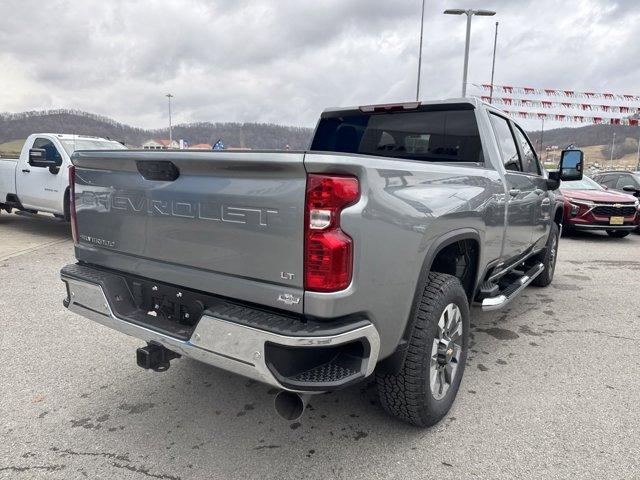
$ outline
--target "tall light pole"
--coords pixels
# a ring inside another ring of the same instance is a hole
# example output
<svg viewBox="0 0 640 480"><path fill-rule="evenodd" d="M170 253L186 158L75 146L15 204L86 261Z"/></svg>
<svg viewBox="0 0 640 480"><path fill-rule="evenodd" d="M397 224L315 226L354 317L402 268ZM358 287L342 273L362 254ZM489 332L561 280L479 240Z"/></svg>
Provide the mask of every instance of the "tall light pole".
<svg viewBox="0 0 640 480"><path fill-rule="evenodd" d="M469 49L470 45L471 23L472 18L474 15L483 16L492 16L496 14L496 12L487 10L459 9L446 9L443 14L458 15L466 14L467 16L466 34L465 49L464 64L462 88L462 97L466 97L466 91L468 68Z"/></svg>
<svg viewBox="0 0 640 480"><path fill-rule="evenodd" d="M169 119L169 139L170 141L169 148L172 148L172 129L171 108L171 100L174 96L169 93L165 95L168 99Z"/></svg>
<svg viewBox="0 0 640 480"><path fill-rule="evenodd" d="M638 142L637 159L637 163L636 170L640 172L640 138L638 138Z"/></svg>
<svg viewBox="0 0 640 480"><path fill-rule="evenodd" d="M490 87L490 94L489 103L492 104L493 91L494 87L494 80L495 66L496 54L497 42L498 30L499 22L495 22L495 31L493 51L492 64L491 78Z"/></svg>
<svg viewBox="0 0 640 480"><path fill-rule="evenodd" d="M616 133L614 132L613 131L612 141L612 145L610 155L610 166L613 167L613 158L614 154L615 144Z"/></svg>
<svg viewBox="0 0 640 480"><path fill-rule="evenodd" d="M416 101L420 100L419 99L420 88L421 68L422 53L423 43L423 38L424 18L425 4L425 0L423 0L422 3L421 26L420 31L420 39L419 52L418 67L417 80Z"/></svg>

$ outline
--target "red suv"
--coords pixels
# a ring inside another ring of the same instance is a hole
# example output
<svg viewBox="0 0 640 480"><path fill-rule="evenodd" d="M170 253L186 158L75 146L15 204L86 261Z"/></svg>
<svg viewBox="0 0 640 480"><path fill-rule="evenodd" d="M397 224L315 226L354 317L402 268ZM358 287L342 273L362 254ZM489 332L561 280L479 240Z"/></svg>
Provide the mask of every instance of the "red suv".
<svg viewBox="0 0 640 480"><path fill-rule="evenodd" d="M626 236L636 228L636 219L638 215L638 200L631 195L606 190L593 180L584 176L582 180L562 182L561 190L564 201L564 217L563 224L565 230L604 230L612 237L621 238Z"/></svg>

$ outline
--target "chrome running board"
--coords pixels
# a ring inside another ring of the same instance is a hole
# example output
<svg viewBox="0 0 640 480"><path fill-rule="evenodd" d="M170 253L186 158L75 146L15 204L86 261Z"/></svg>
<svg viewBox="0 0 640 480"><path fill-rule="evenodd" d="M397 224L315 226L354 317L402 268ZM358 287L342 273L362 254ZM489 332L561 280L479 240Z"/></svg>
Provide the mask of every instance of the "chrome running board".
<svg viewBox="0 0 640 480"><path fill-rule="evenodd" d="M488 311L497 310L504 307L535 279L538 275L542 273L544 269L544 265L542 263L538 263L528 270L523 276L519 278L513 283L503 290L497 296L486 298L482 301L482 311Z"/></svg>

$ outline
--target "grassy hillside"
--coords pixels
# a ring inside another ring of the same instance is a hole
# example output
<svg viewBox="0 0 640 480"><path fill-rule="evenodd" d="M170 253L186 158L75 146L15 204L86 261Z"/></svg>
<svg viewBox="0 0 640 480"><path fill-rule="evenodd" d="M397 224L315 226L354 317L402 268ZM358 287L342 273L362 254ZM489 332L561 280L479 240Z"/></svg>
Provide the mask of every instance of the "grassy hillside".
<svg viewBox="0 0 640 480"><path fill-rule="evenodd" d="M584 152L586 168L596 164L602 169L634 169L637 165L637 153L630 153L612 161L609 156L604 151L609 145L593 145L578 147ZM560 150L554 151L544 152L542 158L547 165L556 165L559 160Z"/></svg>
<svg viewBox="0 0 640 480"><path fill-rule="evenodd" d="M0 143L0 155L7 156L15 156L19 155L25 140L21 138L20 140L16 140Z"/></svg>
<svg viewBox="0 0 640 480"><path fill-rule="evenodd" d="M582 147L585 154L585 159L588 166L594 163L598 163L602 169L603 167L615 169L636 167L637 163L637 153L630 153L625 155L618 159L614 159L612 163L610 160L610 156L605 154L603 151L608 145L599 145L595 146Z"/></svg>

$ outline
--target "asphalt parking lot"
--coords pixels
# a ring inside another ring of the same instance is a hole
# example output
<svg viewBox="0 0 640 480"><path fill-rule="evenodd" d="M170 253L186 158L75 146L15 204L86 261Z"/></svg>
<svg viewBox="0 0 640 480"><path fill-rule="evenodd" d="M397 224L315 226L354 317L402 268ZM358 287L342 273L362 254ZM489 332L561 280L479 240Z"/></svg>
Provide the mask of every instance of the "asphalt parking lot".
<svg viewBox="0 0 640 480"><path fill-rule="evenodd" d="M141 343L68 312L61 306L65 290L57 275L61 266L74 260L68 225L50 218L0 214L0 478L129 478L133 479L362 478L640 478L640 332L640 234L614 240L601 233L562 238L555 282L547 289L530 288L504 311L486 315L474 310L471 354L457 401L446 419L432 429L420 430L387 417L377 403L373 383L314 398L300 422L288 423L275 416L272 406L274 391L268 387L182 358L165 373L149 373L135 366L134 351Z"/></svg>

